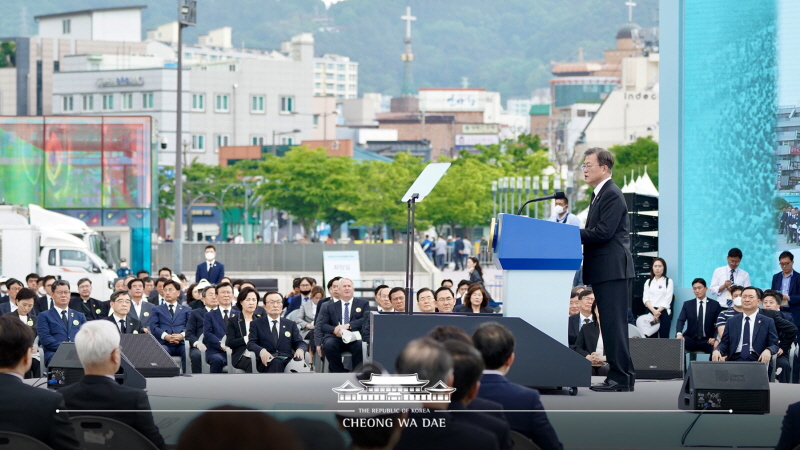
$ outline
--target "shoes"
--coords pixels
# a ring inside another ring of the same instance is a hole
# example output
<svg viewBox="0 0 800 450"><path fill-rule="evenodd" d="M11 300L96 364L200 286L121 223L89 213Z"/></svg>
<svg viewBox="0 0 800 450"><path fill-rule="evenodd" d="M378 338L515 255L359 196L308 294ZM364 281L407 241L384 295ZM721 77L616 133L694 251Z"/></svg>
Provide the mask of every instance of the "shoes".
<svg viewBox="0 0 800 450"><path fill-rule="evenodd" d="M590 387L590 390L597 392L634 392L634 385L623 385L616 382L612 380L607 380L603 383L598 385L594 385Z"/></svg>

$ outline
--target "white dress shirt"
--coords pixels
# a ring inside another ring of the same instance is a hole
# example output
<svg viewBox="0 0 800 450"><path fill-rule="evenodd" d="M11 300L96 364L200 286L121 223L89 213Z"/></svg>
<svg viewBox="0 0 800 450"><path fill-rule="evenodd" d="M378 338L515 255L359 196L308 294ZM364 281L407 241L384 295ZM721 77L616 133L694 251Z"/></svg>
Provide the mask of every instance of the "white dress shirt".
<svg viewBox="0 0 800 450"><path fill-rule="evenodd" d="M584 325L592 322L593 321L591 315L587 316L584 316L583 313L579 312L579 329L581 329ZM586 319L590 320L588 321L590 322L585 322Z"/></svg>
<svg viewBox="0 0 800 450"><path fill-rule="evenodd" d="M756 317L758 313L757 310L750 315L743 315L742 319L738 319L742 321L742 330L740 335L740 339L736 351L733 353L741 353L744 339L744 333L745 317L749 317L750 319L749 339L751 349L748 351L753 352L753 334L756 322Z"/></svg>
<svg viewBox="0 0 800 450"><path fill-rule="evenodd" d="M120 320L125 321L126 321L126 316L120 316L115 313L111 313L113 314L115 324L116 324L119 331L122 332L122 329L120 324Z"/></svg>
<svg viewBox="0 0 800 450"><path fill-rule="evenodd" d="M597 199L597 195L601 190L605 183L606 184L610 179L611 181L611 177L608 177L597 185L593 191L594 194L595 192L595 198L592 202L592 205Z"/></svg>
<svg viewBox="0 0 800 450"><path fill-rule="evenodd" d="M726 281L730 280L731 268L727 265L714 270L711 280L711 284L709 292L712 296L716 296L717 301L725 308L727 308L727 300L731 298L730 293L727 289L720 293L719 289ZM747 287L751 285L749 275L747 272L739 268L734 269L734 280L733 284L738 286Z"/></svg>
<svg viewBox="0 0 800 450"><path fill-rule="evenodd" d="M643 302L645 305L649 301L652 307L656 309L664 307L668 314L671 314L670 306L672 301L674 290L673 282L664 276L658 278L648 279L645 283L643 291Z"/></svg>

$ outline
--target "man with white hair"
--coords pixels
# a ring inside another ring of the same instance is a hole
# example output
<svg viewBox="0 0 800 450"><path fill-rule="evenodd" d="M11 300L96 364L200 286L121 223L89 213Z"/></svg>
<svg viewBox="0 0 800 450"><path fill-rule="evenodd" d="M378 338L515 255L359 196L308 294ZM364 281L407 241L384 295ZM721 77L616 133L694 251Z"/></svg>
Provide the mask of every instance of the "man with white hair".
<svg viewBox="0 0 800 450"><path fill-rule="evenodd" d="M119 385L114 379L114 375L119 369L121 361L120 332L109 320L90 321L82 326L75 338L75 345L78 357L84 369L85 376L78 383L62 388L59 392L64 398L65 405L71 416L87 415L80 410L90 411L91 415L106 417L125 423L138 431L146 437L156 446L161 449L167 449L164 440L154 422L147 394L142 390ZM121 412L108 412L115 409Z"/></svg>
<svg viewBox="0 0 800 450"><path fill-rule="evenodd" d="M328 302L316 313L321 316L318 325L323 333L322 349L330 367L330 372L346 372L341 357L342 352L349 351L352 356L352 364L354 368L361 364L363 359L361 340L345 343L342 338L343 332L348 331L362 333L361 339L368 340L366 323L369 319L369 302L364 299L354 299L354 290L353 281L347 278L341 278L339 286L340 302Z"/></svg>

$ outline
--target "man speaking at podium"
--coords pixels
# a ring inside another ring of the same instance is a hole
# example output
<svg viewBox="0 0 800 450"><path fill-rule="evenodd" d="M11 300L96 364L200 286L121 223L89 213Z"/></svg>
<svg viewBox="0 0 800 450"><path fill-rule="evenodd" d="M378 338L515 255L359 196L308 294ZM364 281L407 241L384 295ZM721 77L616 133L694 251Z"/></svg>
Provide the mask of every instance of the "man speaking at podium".
<svg viewBox="0 0 800 450"><path fill-rule="evenodd" d="M634 276L633 263L629 247L629 221L626 203L620 188L611 180L614 157L609 151L601 148L591 148L585 152L585 158L582 167L585 181L594 187L585 228L580 230L580 234L584 252L583 273L584 284L592 286L602 322L601 329L605 352L610 370L604 383L592 386L591 390L601 392L629 392L634 390L635 375L629 351L627 312L628 282Z"/></svg>

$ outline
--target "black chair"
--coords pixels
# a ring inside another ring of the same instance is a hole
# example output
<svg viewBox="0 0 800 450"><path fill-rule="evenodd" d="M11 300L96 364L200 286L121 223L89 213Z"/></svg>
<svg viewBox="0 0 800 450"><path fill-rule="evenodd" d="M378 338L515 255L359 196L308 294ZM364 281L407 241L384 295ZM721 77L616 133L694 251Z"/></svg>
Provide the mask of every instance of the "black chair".
<svg viewBox="0 0 800 450"><path fill-rule="evenodd" d="M530 439L521 433L514 430L510 430L510 434L513 442L514 442L514 450L541 450L541 448Z"/></svg>
<svg viewBox="0 0 800 450"><path fill-rule="evenodd" d="M107 450L118 449L141 450L159 450L152 442L139 432L123 422L104 417L94 416L77 416L70 419L75 431L76 436L81 444L82 450Z"/></svg>
<svg viewBox="0 0 800 450"><path fill-rule="evenodd" d="M40 441L32 437L18 433L6 431L0 431L0 449L5 450L52 450L52 448Z"/></svg>

